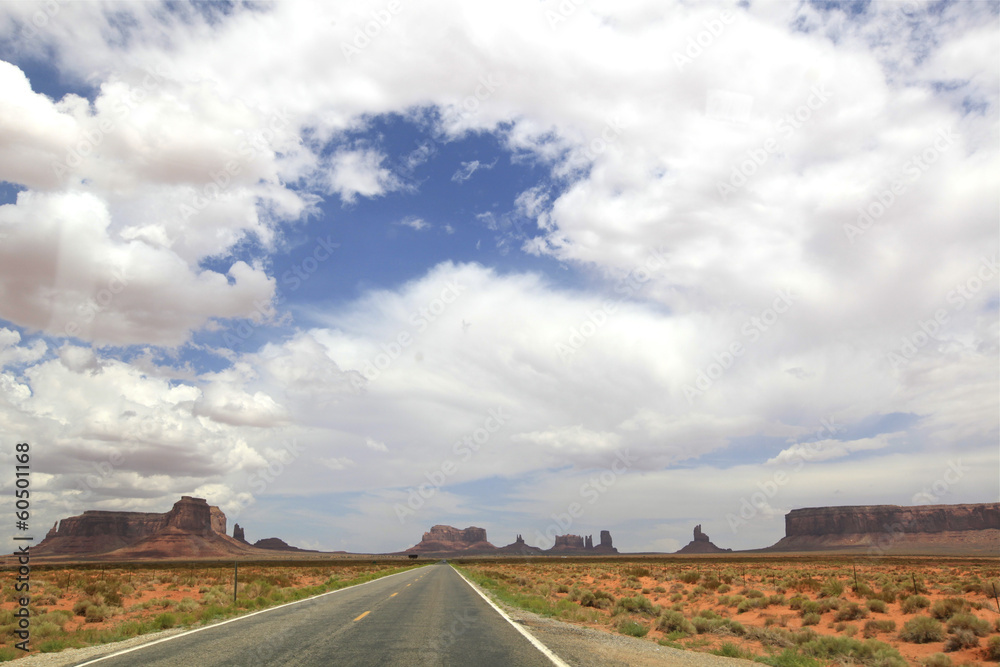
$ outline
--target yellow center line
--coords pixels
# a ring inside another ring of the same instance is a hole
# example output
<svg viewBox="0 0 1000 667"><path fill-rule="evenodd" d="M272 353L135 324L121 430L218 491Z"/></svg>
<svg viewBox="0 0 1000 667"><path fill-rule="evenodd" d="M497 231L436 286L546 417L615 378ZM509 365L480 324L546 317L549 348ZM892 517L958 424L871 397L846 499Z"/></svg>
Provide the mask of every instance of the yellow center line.
<svg viewBox="0 0 1000 667"><path fill-rule="evenodd" d="M395 596L399 593L397 592L395 592L390 595L390 598Z"/></svg>
<svg viewBox="0 0 1000 667"><path fill-rule="evenodd" d="M408 584L406 586L408 587L412 584Z"/></svg>
<svg viewBox="0 0 1000 667"><path fill-rule="evenodd" d="M356 621L360 620L366 616L370 613L370 611L366 611L364 612L354 619L354 621Z"/></svg>

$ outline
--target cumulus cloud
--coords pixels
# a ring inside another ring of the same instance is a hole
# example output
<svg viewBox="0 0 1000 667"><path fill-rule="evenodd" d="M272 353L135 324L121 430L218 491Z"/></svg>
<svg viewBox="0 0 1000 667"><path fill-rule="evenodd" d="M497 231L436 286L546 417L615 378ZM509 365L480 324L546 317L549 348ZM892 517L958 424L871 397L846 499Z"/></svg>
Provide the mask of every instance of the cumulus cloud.
<svg viewBox="0 0 1000 667"><path fill-rule="evenodd" d="M402 182L387 168L382 166L386 156L377 150L369 149L345 150L336 153L330 160L328 180L330 191L338 194L342 200L348 203L354 202L358 195L369 198L376 197L402 187Z"/></svg>
<svg viewBox="0 0 1000 667"><path fill-rule="evenodd" d="M430 228L432 226L421 218L413 216L408 216L400 221L398 224L408 227L417 231L422 231Z"/></svg>

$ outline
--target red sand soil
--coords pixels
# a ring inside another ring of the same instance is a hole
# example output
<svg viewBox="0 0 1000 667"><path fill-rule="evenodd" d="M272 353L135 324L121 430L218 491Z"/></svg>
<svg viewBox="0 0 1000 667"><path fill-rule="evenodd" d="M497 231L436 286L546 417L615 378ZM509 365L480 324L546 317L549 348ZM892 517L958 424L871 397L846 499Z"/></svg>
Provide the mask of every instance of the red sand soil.
<svg viewBox="0 0 1000 667"><path fill-rule="evenodd" d="M726 595L738 595L746 588L761 591L766 596L782 594L788 599L798 594L813 601L822 598L818 590L783 588L781 584L788 571L807 571L820 585L832 576L845 584L841 599L864 606L867 598L853 592L853 570L850 562L818 563L780 561L743 563L718 559L711 561L674 561L668 564L643 560L561 564L538 562L505 563L498 561L480 565L469 562L462 565L471 569L498 571L512 577L504 580L506 585L530 594L536 583L549 582L552 589L547 597L553 602L570 598L570 593L556 593L556 585L563 583L585 590L608 592L617 598L641 595L666 610L674 604L670 599L676 592L683 595L683 613L689 620L703 609L711 610L721 617L735 620L746 626L763 627L770 623L794 632L804 627L800 613L785 604L738 613L734 607L718 605L718 592L710 590L693 598L689 596L699 583L685 583L676 577L686 569L704 574L729 572L735 574ZM908 643L898 637L905 622L918 615L930 616L929 607L910 614L903 613L899 602L912 593L912 575L916 575L920 593L932 603L955 596L982 607L968 612L989 622L992 633L980 639L979 647L947 653L954 665L987 663L984 649L989 638L998 635L996 622L1000 615L995 601L981 592L945 592L946 580L966 581L974 577L987 581L1000 579L1000 562L983 560L936 565L940 560L919 561L909 559L901 563L858 564L858 580L880 590L873 580L879 575L890 575L902 589L898 601L886 605L886 613L869 612L866 618L845 622L838 631L834 610L821 614L821 622L810 627L819 634L833 636L848 635L847 625L856 627L853 638L864 641L863 627L868 620L894 620L897 629L872 638L895 647L910 664L917 665L927 656L944 651L945 641L923 644ZM730 642L758 656L770 653L760 643L740 637L706 633L675 640L678 645L708 652ZM650 576L631 577L639 581L638 588L626 585L627 573L633 566L650 569ZM666 636L656 629L656 618L634 617L651 628L645 639L656 641ZM611 618L611 610L603 610L606 622L580 624L608 631L623 617ZM667 592L654 592L655 587L663 587ZM518 586L518 577L526 584Z"/></svg>

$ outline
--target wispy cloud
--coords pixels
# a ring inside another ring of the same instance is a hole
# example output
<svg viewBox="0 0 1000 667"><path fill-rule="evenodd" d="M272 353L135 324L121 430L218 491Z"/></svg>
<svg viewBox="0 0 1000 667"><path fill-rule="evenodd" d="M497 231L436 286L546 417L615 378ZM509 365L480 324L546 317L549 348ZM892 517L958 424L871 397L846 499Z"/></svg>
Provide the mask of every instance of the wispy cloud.
<svg viewBox="0 0 1000 667"><path fill-rule="evenodd" d="M497 161L495 160L490 164L483 163L478 160L473 160L466 162L462 162L460 168L452 175L451 180L455 182L462 183L470 179L475 172L480 169L488 170L493 168Z"/></svg>

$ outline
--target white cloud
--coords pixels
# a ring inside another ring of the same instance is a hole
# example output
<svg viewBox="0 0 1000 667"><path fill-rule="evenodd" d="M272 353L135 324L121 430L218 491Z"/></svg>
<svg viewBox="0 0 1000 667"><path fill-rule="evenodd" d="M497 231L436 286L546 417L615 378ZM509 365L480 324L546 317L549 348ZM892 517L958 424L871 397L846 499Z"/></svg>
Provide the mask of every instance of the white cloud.
<svg viewBox="0 0 1000 667"><path fill-rule="evenodd" d="M870 438L864 438L850 441L829 439L805 443L796 443L778 453L775 457L768 459L767 463L773 465L800 464L846 457L855 452L881 449L890 446L892 439L902 437L903 433L889 433Z"/></svg>
<svg viewBox="0 0 1000 667"><path fill-rule="evenodd" d="M413 216L409 216L401 220L400 220L398 224L409 227L417 231L422 231L430 228L432 226L421 218Z"/></svg>
<svg viewBox="0 0 1000 667"><path fill-rule="evenodd" d="M388 447L382 442L376 440L370 437L365 437L365 443L366 447L375 451L382 452L388 452Z"/></svg>
<svg viewBox="0 0 1000 667"><path fill-rule="evenodd" d="M470 179L475 172L480 169L491 169L495 166L496 162L490 163L482 163L478 160L466 161L461 162L461 167L452 175L451 179L453 182L462 183Z"/></svg>
<svg viewBox="0 0 1000 667"><path fill-rule="evenodd" d="M353 202L358 195L369 198L377 197L403 186L402 182L388 169L382 166L386 156L378 151L369 149L342 150L330 158L329 175L329 190L336 193L347 203Z"/></svg>

